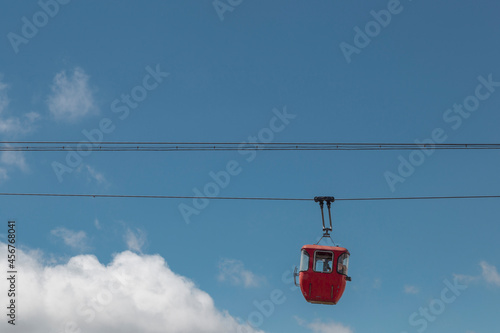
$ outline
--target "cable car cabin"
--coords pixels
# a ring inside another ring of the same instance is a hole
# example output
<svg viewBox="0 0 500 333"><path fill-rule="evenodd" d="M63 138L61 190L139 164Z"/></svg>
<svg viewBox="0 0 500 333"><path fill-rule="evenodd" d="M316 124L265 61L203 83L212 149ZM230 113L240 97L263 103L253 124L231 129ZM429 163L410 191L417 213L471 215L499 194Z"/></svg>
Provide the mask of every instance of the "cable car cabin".
<svg viewBox="0 0 500 333"><path fill-rule="evenodd" d="M349 252L346 248L333 246L306 245L301 248L301 257L299 275L300 287L303 295L308 302L322 304L337 304L341 297L346 287L346 281L351 281L351 278L347 276L348 272Z"/></svg>
<svg viewBox="0 0 500 333"><path fill-rule="evenodd" d="M301 257L299 274L296 267L293 275L296 286L296 277L299 276L301 291L306 300L311 303L326 304L330 305L335 304L339 301L343 294L346 286L346 281L351 281L351 277L347 276L350 252L345 248L336 246L331 237L332 226L331 209L331 203L335 201L335 197L315 197L314 201L319 203L321 210L323 229L323 235L320 239L317 244L324 238L329 238L335 246L311 245L304 245L301 250ZM323 207L325 201L327 204L330 226L325 226Z"/></svg>

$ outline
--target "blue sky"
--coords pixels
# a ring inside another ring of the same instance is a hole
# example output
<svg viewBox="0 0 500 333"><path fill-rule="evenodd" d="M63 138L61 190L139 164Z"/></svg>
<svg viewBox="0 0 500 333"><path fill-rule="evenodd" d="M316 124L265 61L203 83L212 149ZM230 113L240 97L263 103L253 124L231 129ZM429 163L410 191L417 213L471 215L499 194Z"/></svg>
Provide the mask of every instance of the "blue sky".
<svg viewBox="0 0 500 333"><path fill-rule="evenodd" d="M451 143L495 143L499 141L500 83L497 2L395 1L347 2L233 1L80 1L45 0L9 3L0 14L0 136L3 141L88 141L89 137L106 141L244 142L271 133L273 142L412 142L431 139ZM337 306L309 305L291 283L290 272L299 262L300 246L315 242L321 233L320 209L313 203L215 201L196 207L192 200L101 199L2 197L0 240L4 254L8 218L18 221L19 266L21 275L19 321L26 332L60 331L63 324L73 323L83 332L202 332L414 332L490 332L498 326L497 307L500 291L499 261L497 244L499 205L495 199L454 201L366 202L336 202L333 207L335 241L351 250L350 283ZM193 195L213 181L212 175L231 168L229 183L218 188L219 196L311 197L330 194L340 198L359 197L498 194L500 157L495 151L273 152L259 151L253 159L236 151L191 153L74 153L1 153L0 158L0 192L28 192ZM268 315L255 304L268 304L276 292L281 296ZM124 288L114 290L106 282L118 278ZM101 304L88 313L88 303L101 299ZM468 287L453 294L449 284ZM186 218L182 207L198 211ZM421 313L431 306L429 318ZM133 325L122 320L135 317Z"/></svg>

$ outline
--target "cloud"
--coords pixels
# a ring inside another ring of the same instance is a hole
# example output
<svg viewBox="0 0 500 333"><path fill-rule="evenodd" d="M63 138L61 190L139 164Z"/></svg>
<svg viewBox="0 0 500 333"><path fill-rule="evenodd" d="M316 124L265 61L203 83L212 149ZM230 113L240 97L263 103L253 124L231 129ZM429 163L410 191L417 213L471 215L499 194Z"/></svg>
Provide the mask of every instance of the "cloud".
<svg viewBox="0 0 500 333"><path fill-rule="evenodd" d="M481 275L473 276L468 275L454 274L455 277L460 281L466 283L470 283L474 282L483 281L491 285L500 287L500 275L497 270L495 266L490 264L485 261L481 261L479 264L482 270Z"/></svg>
<svg viewBox="0 0 500 333"><path fill-rule="evenodd" d="M312 332L317 333L351 333L353 332L349 327L339 323L336 323L332 321L325 323L319 321L315 321L315 322L309 324L308 326L311 330Z"/></svg>
<svg viewBox="0 0 500 333"><path fill-rule="evenodd" d="M24 172L27 172L29 169L26 162L23 152L17 151L3 151L0 156L0 163L1 161L4 165L13 166L14 166L18 168Z"/></svg>
<svg viewBox="0 0 500 333"><path fill-rule="evenodd" d="M158 255L140 255L127 251L115 255L111 263L104 265L93 255L81 255L71 258L68 262L54 266L46 264L36 255L18 250L20 259L18 264L23 278L18 280L18 304L22 304L22 317L16 325L19 332L41 333L50 332L139 333L232 333L236 332L263 333L248 326L243 326L226 311L222 311L216 308L210 295L196 287L192 281L171 271L163 258ZM7 331L7 321L3 319L0 323L0 331ZM1 279L0 286L2 290L8 290L6 279ZM6 253L6 244L0 242L0 253ZM6 296L0 296L3 305L6 300Z"/></svg>
<svg viewBox="0 0 500 333"><path fill-rule="evenodd" d="M0 166L0 184L9 178L7 172L8 171L4 168L1 168Z"/></svg>
<svg viewBox="0 0 500 333"><path fill-rule="evenodd" d="M83 164L79 166L77 170L78 174L85 174L87 179L87 182L90 183L94 181L99 185L104 185L105 187L109 186L109 183L103 174L91 166L87 164Z"/></svg>
<svg viewBox="0 0 500 333"><path fill-rule="evenodd" d="M0 133L5 134L11 134L22 131L22 127L21 122L18 118L9 117L11 118L3 119L5 118L0 118Z"/></svg>
<svg viewBox="0 0 500 333"><path fill-rule="evenodd" d="M62 239L66 245L76 250L82 251L88 249L87 240L87 234L83 231L74 231L67 229L63 227L59 227L51 231L51 234Z"/></svg>
<svg viewBox="0 0 500 333"><path fill-rule="evenodd" d="M98 219L97 218L94 220L94 224L96 228L96 229L100 230L102 228L100 223Z"/></svg>
<svg viewBox="0 0 500 333"><path fill-rule="evenodd" d="M497 270L495 266L491 265L484 261L480 261L480 265L482 269L482 276L486 282L487 282L496 286L500 286L500 275Z"/></svg>
<svg viewBox="0 0 500 333"><path fill-rule="evenodd" d="M420 290L419 289L418 287L410 285L405 285L404 288L404 292L407 294L418 294Z"/></svg>
<svg viewBox="0 0 500 333"><path fill-rule="evenodd" d="M454 274L454 277L459 281L463 283L470 284L470 283L479 281L481 278L481 276L473 276L458 274Z"/></svg>
<svg viewBox="0 0 500 333"><path fill-rule="evenodd" d="M135 232L128 228L124 237L128 248L130 251L134 251L140 253L142 253L142 249L145 244L147 240L147 237L146 232L140 229L136 229L136 232Z"/></svg>
<svg viewBox="0 0 500 333"><path fill-rule="evenodd" d="M41 117L39 113L35 112L31 111L33 112L26 113L24 116L27 120L29 123L33 123L39 120Z"/></svg>
<svg viewBox="0 0 500 333"><path fill-rule="evenodd" d="M0 133L15 136L28 133L34 129L33 125L40 117L39 113L34 112L30 112L26 114L20 119L16 117L2 118L0 116Z"/></svg>
<svg viewBox="0 0 500 333"><path fill-rule="evenodd" d="M0 153L0 162L2 165L0 168L0 183L1 183L9 179L9 173L15 169L19 169L23 172L28 172L29 168L26 162L25 157L23 152L17 151L4 151Z"/></svg>
<svg viewBox="0 0 500 333"><path fill-rule="evenodd" d="M10 101L7 92L9 86L1 81L4 77L0 74L0 134L11 136L18 136L32 131L33 125L40 117L38 113L34 112L30 112L24 115L20 118L16 117L6 117L5 114L8 108ZM0 184L9 178L8 174L13 167L21 169L21 171L25 172L29 171L29 169L24 156L22 152L10 151L3 151L0 155L0 163L2 163L4 167L0 167Z"/></svg>
<svg viewBox="0 0 500 333"><path fill-rule="evenodd" d="M244 286L245 288L258 287L265 282L265 278L256 275L250 271L245 269L243 262L237 260L224 258L219 261L219 270L218 281L229 281L231 284L239 286Z"/></svg>
<svg viewBox="0 0 500 333"><path fill-rule="evenodd" d="M94 168L89 165L85 165L86 168L90 178L94 180L99 184L106 184L107 182L107 181L103 174L99 172Z"/></svg>
<svg viewBox="0 0 500 333"><path fill-rule="evenodd" d="M9 105L10 101L7 94L7 90L9 86L1 81L0 82L0 114L4 112L4 111L7 107ZM3 78L3 77L0 73L0 80L4 79Z"/></svg>
<svg viewBox="0 0 500 333"><path fill-rule="evenodd" d="M9 87L8 85L0 81L0 134L14 135L25 134L32 131L34 123L39 120L40 116L37 112L30 112L23 115L22 118L14 117L5 117L4 114L7 110L10 103L10 100L8 96L7 91ZM0 75L0 80L2 79L2 75Z"/></svg>
<svg viewBox="0 0 500 333"><path fill-rule="evenodd" d="M96 113L98 109L94 101L93 93L89 85L89 77L82 68L76 67L70 75L67 75L66 71L62 71L55 76L51 88L52 92L47 101L50 112L55 119L63 121L74 122L89 114Z"/></svg>
<svg viewBox="0 0 500 333"><path fill-rule="evenodd" d="M310 329L314 333L353 333L353 330L349 327L343 324L339 323L333 321L323 322L319 320L316 320L310 323L308 323L304 320L298 317L294 317L300 326L306 327Z"/></svg>

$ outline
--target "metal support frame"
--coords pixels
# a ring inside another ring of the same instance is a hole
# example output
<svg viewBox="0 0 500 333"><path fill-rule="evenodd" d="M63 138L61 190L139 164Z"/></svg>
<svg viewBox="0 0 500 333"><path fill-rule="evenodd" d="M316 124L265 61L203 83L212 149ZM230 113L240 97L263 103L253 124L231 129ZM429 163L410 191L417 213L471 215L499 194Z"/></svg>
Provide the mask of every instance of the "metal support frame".
<svg viewBox="0 0 500 333"><path fill-rule="evenodd" d="M335 201L335 197L325 196L319 196L314 198L314 201L319 203L321 210L323 229L323 235L317 243L318 244L324 237L330 238L331 241L335 244L331 238L331 233L333 229L332 226L331 205L331 203ZM329 218L329 227L325 226L324 212L323 208L324 206L324 202L326 202L328 210Z"/></svg>
<svg viewBox="0 0 500 333"><path fill-rule="evenodd" d="M331 207L331 203L335 201L335 197L323 196L319 196L314 198L314 201L319 203L321 210L324 237L330 237L330 233L332 230L332 226ZM324 206L324 202L328 203L327 204L328 211L329 217L329 227L325 227L324 212L323 208Z"/></svg>

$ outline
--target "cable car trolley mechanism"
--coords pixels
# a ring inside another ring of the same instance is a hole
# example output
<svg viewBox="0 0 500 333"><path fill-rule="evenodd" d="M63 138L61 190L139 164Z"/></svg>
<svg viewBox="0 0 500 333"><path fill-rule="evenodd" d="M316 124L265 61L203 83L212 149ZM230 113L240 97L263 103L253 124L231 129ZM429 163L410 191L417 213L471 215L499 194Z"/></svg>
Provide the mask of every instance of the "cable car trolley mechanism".
<svg viewBox="0 0 500 333"><path fill-rule="evenodd" d="M304 245L301 250L301 257L299 273L296 266L294 273L294 279L297 286L296 277L299 277L300 288L303 295L308 302L312 303L334 305L339 301L345 289L347 281L352 281L348 275L349 251L345 248L336 246L331 237L332 228L331 207L331 203L335 201L334 197L315 197L314 201L319 203L321 210L323 226L323 235L315 245ZM323 209L325 201L328 209L330 227L325 226ZM328 246L318 245L323 238L329 238L332 242L334 246Z"/></svg>

